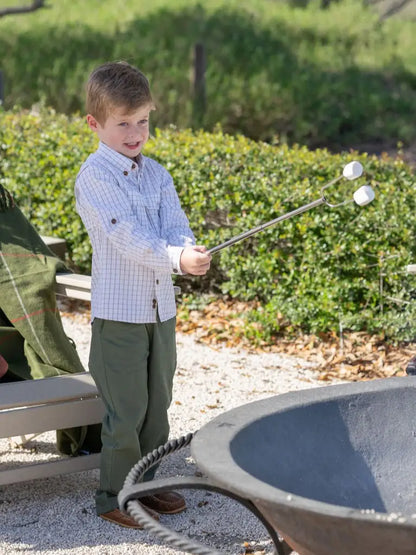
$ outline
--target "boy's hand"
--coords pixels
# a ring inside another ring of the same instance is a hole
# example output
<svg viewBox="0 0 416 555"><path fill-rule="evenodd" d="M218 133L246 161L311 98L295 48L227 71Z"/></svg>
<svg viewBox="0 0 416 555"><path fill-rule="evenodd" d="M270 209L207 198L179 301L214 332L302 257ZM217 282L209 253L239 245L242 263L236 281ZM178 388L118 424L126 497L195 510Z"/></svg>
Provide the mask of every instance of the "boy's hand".
<svg viewBox="0 0 416 555"><path fill-rule="evenodd" d="M181 272L193 275L205 275L209 269L212 256L207 251L206 247L198 245L184 247L180 259Z"/></svg>

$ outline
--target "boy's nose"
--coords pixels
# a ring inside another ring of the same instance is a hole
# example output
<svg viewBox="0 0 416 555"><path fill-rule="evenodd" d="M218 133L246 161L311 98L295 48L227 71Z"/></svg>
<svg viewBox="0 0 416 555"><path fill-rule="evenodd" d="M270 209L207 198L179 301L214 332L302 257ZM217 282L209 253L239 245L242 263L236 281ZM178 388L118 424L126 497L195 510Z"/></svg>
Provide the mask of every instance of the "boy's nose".
<svg viewBox="0 0 416 555"><path fill-rule="evenodd" d="M137 129L132 130L131 134L130 134L132 138L141 138L144 136L144 132L141 128L137 128Z"/></svg>
<svg viewBox="0 0 416 555"><path fill-rule="evenodd" d="M141 141L141 138L140 134L136 133L130 133L126 138L126 142L133 143L140 141Z"/></svg>

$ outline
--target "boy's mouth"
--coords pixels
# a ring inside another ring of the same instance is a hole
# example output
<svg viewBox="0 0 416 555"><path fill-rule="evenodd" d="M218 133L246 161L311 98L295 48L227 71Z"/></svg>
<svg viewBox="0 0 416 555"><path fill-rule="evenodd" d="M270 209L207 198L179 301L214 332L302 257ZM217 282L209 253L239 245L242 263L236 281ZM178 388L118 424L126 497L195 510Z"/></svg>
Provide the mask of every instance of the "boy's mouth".
<svg viewBox="0 0 416 555"><path fill-rule="evenodd" d="M129 143L125 143L125 145L128 149L133 150L137 149L140 146L140 142L138 141L139 142Z"/></svg>

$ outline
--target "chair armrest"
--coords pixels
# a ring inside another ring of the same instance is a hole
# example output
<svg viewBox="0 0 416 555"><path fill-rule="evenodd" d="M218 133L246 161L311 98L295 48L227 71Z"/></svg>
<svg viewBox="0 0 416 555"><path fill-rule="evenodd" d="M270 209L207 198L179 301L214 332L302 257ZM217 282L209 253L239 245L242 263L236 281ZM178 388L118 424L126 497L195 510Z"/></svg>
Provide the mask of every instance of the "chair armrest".
<svg viewBox="0 0 416 555"><path fill-rule="evenodd" d="M91 276L78 274L68 272L66 273L56 273L56 294L59 295L77 299L91 301Z"/></svg>
<svg viewBox="0 0 416 555"><path fill-rule="evenodd" d="M77 299L91 301L91 276L67 272L56 274L56 294L59 295ZM174 286L175 296L179 295L181 291L180 286Z"/></svg>

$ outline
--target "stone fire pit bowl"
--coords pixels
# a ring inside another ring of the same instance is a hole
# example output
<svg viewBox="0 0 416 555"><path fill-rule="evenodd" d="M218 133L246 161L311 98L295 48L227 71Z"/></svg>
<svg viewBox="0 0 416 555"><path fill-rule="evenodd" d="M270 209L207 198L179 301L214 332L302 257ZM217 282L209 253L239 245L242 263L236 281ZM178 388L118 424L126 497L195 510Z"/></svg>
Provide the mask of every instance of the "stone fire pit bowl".
<svg viewBox="0 0 416 555"><path fill-rule="evenodd" d="M311 389L276 396L236 408L217 417L198 431L191 442L191 452L199 467L213 483L252 502L276 531L301 555L411 555L416 553L416 377L383 379Z"/></svg>

